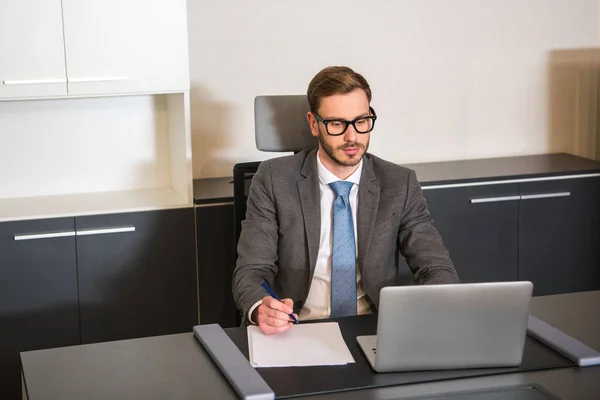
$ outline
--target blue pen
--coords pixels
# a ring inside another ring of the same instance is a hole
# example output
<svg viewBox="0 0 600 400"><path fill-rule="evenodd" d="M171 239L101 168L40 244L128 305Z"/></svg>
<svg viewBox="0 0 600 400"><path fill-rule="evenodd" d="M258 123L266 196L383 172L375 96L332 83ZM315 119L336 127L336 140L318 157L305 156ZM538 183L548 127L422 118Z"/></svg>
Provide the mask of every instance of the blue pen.
<svg viewBox="0 0 600 400"><path fill-rule="evenodd" d="M265 281L262 281L261 284L262 287L268 292L270 296L277 300L281 302L281 300L274 292L270 287ZM297 324L298 322L294 315L292 314L288 314L293 321Z"/></svg>

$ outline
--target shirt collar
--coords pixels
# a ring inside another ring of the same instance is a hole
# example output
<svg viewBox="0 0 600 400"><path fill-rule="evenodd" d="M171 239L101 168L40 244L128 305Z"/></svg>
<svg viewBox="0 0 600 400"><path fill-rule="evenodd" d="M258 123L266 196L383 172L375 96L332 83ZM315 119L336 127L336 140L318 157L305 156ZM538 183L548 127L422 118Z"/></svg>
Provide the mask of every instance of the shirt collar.
<svg viewBox="0 0 600 400"><path fill-rule="evenodd" d="M319 149L316 157L317 161L318 175L320 183L326 185L333 182L341 180L326 168L323 164L320 159L320 155L321 149ZM343 181L351 182L358 186L359 184L362 172L363 160L361 159L359 163L358 167L355 172L351 174L348 178Z"/></svg>

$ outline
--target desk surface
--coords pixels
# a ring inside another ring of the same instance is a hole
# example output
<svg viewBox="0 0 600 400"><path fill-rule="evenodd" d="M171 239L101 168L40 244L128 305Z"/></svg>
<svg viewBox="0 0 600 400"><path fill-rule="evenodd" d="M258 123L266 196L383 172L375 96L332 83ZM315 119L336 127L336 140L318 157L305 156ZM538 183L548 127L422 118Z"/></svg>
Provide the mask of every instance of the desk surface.
<svg viewBox="0 0 600 400"><path fill-rule="evenodd" d="M438 184L461 183L485 180L500 180L533 178L541 176L551 176L577 174L596 173L600 172L600 162L564 153L549 154L495 158L412 164L404 164L404 166L415 170L420 184L424 187ZM223 178L194 179L194 202L198 205L233 201L233 186L231 177Z"/></svg>
<svg viewBox="0 0 600 400"><path fill-rule="evenodd" d="M180 334L27 352L22 353L23 370L29 398L35 400L60 398L65 400L72 399L236 399L235 394L201 346L191 333ZM573 367L537 372L520 373L420 384L310 396L305 399L341 400L346 399L392 399L529 383L537 383L563 399L600 399L600 367L578 368ZM600 291L540 297L532 299L531 313L545 320L591 346L600 349Z"/></svg>

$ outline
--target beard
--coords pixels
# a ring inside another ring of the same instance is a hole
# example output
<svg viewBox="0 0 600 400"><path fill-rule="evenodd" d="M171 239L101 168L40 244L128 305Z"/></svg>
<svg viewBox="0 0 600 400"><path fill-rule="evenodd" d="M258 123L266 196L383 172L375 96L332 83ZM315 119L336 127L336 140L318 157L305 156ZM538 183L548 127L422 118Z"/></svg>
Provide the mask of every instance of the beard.
<svg viewBox="0 0 600 400"><path fill-rule="evenodd" d="M334 147L328 143L325 138L325 134L324 134L319 127L319 132L318 139L321 147L330 159L338 165L346 167L351 166L356 166L361 161L369 146L370 138L365 145L357 142L347 143L341 146ZM359 152L354 156L350 157L346 160L343 160L336 156L336 151L342 151L346 148L353 148L355 147L359 148Z"/></svg>

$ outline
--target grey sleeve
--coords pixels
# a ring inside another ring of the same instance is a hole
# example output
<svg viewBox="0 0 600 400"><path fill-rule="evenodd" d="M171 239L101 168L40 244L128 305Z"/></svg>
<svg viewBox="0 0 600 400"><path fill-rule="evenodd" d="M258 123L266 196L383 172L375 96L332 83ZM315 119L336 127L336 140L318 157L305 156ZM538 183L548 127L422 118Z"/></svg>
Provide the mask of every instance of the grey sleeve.
<svg viewBox="0 0 600 400"><path fill-rule="evenodd" d="M268 294L260 284L263 279L271 286L278 271L277 263L278 257L277 253L278 247L278 227L277 214L273 192L270 166L268 162L262 162L253 178L248 197L246 215L242 223L241 233L237 247L238 256L233 275L232 287L234 300L237 308L242 314L242 320L245 325L249 322L248 313L250 309L255 303Z"/></svg>
<svg viewBox="0 0 600 400"><path fill-rule="evenodd" d="M441 236L435 227L420 186L415 173L412 169L408 177L406 203L404 208L398 236L398 243L401 254L405 257L417 284L432 284L459 283L459 278Z"/></svg>

